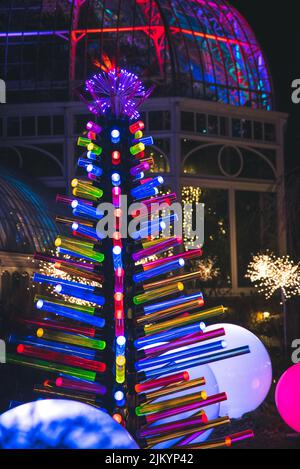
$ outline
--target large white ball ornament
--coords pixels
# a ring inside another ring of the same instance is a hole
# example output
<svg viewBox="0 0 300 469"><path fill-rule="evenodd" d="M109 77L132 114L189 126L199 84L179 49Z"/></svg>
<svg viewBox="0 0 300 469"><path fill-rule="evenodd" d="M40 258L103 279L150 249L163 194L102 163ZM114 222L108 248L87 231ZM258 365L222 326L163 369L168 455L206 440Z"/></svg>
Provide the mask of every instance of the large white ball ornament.
<svg viewBox="0 0 300 469"><path fill-rule="evenodd" d="M226 332L225 340L227 344L227 350L237 348L242 346L249 345L251 353L209 364L216 378L220 392L227 392L228 400L221 403L220 408L220 416L228 416L232 418L241 418L244 414L254 410L262 404L270 390L272 379L272 366L270 357L263 343L251 332L239 326L232 324L216 324L206 328L205 332L220 328L224 328Z"/></svg>

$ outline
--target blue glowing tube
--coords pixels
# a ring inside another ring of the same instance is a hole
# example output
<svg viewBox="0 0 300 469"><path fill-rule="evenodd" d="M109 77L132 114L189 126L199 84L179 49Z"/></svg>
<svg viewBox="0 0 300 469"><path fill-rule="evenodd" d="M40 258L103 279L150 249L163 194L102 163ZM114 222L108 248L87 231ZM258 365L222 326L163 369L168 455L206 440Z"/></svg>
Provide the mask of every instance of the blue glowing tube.
<svg viewBox="0 0 300 469"><path fill-rule="evenodd" d="M45 300L39 299L36 304L36 308L51 313L74 320L82 322L96 327L103 328L105 325L105 319L87 314L82 313L77 311L72 308L68 308L67 306L61 306Z"/></svg>
<svg viewBox="0 0 300 469"><path fill-rule="evenodd" d="M121 177L119 173L113 173L111 176L112 185L116 187L119 186L120 186L121 182Z"/></svg>
<svg viewBox="0 0 300 469"><path fill-rule="evenodd" d="M71 206L73 209L73 214L75 215L79 215L79 217L82 213L83 215L88 216L97 220L100 220L103 216L103 212L99 211L97 207L93 207L93 206L82 203L77 200L73 200L71 204Z"/></svg>
<svg viewBox="0 0 300 469"><path fill-rule="evenodd" d="M97 155L91 151L88 151L87 153L87 157L89 160L96 161L98 160L98 155Z"/></svg>
<svg viewBox="0 0 300 469"><path fill-rule="evenodd" d="M187 296L184 296L170 300L165 301L158 303L146 306L143 309L145 314L148 314L152 313L174 306L180 305L187 302L199 299L200 300L204 299L202 293L198 293L196 294L191 295Z"/></svg>
<svg viewBox="0 0 300 469"><path fill-rule="evenodd" d="M132 234L133 239L136 239L145 238L150 235L154 236L161 232L162 231L168 226L170 226L173 222L178 220L178 216L176 214L172 214L167 216L147 221L141 223L140 228L139 230L133 233Z"/></svg>
<svg viewBox="0 0 300 469"><path fill-rule="evenodd" d="M143 192L138 193L138 195L134 195L133 197L137 200L140 200L144 198L149 198L157 195L159 191L158 190L155 186L154 188L150 188L147 190L146 190Z"/></svg>
<svg viewBox="0 0 300 469"><path fill-rule="evenodd" d="M125 356L125 354L126 338L123 336L118 336L116 339L116 356Z"/></svg>
<svg viewBox="0 0 300 469"><path fill-rule="evenodd" d="M77 164L78 166L86 169L87 167L90 163L91 162L87 159L83 158L79 158L77 162Z"/></svg>
<svg viewBox="0 0 300 469"><path fill-rule="evenodd" d="M135 179L134 177L133 182L138 181L144 178L145 176L144 172L142 172L137 174L136 173Z"/></svg>
<svg viewBox="0 0 300 469"><path fill-rule="evenodd" d="M149 146L153 145L154 141L153 142L153 137L149 136L147 137L143 137L139 139L138 138L139 143L143 143L145 146Z"/></svg>
<svg viewBox="0 0 300 469"><path fill-rule="evenodd" d="M69 296L80 299L97 304L99 306L103 306L105 302L105 298L102 296L87 291L83 288L70 286L71 287L58 283L55 287L55 292L60 294Z"/></svg>
<svg viewBox="0 0 300 469"><path fill-rule="evenodd" d="M200 358L193 359L178 363L173 361L169 366L163 366L159 368L143 372L142 380L158 377L160 376L178 372L190 368L223 360L231 358L250 353L250 349L249 346L245 346L234 349L228 350L223 350L204 357Z"/></svg>
<svg viewBox="0 0 300 469"><path fill-rule="evenodd" d="M141 194L143 194L147 192L149 190L157 187L164 183L164 180L162 176L158 176L158 177L152 179L144 184L139 185L138 187L134 188L131 190L131 194L133 197L137 197Z"/></svg>
<svg viewBox="0 0 300 469"><path fill-rule="evenodd" d="M71 286L79 288L81 288L87 291L93 292L95 291L95 287L83 284L73 281L61 279L37 273L34 273L33 278L35 282L51 284L55 286L59 283L59 284L71 287Z"/></svg>
<svg viewBox="0 0 300 469"><path fill-rule="evenodd" d="M123 267L122 256L122 248L119 246L114 246L112 250L113 256L114 271L115 270Z"/></svg>
<svg viewBox="0 0 300 469"><path fill-rule="evenodd" d="M120 139L120 131L117 129L113 129L111 132L111 142L115 144L119 143Z"/></svg>
<svg viewBox="0 0 300 469"><path fill-rule="evenodd" d="M80 234L82 234L90 237L96 240L101 239L103 239L103 235L101 238L100 236L100 232L99 234L95 228L94 228L79 224L76 222L75 221L72 225L72 230Z"/></svg>
<svg viewBox="0 0 300 469"><path fill-rule="evenodd" d="M147 280L156 276L182 268L185 264L185 263L184 259L180 258L173 261L167 262L159 266L149 270L135 274L134 273L133 278L134 282L139 283Z"/></svg>
<svg viewBox="0 0 300 469"><path fill-rule="evenodd" d="M38 347L42 349L51 351L55 351L78 356L84 358L91 359L95 359L96 351L72 345L56 342L44 340L37 337L30 336L26 338L21 338L14 335L10 335L9 339L9 343L19 344L20 343L27 345L32 345Z"/></svg>
<svg viewBox="0 0 300 469"><path fill-rule="evenodd" d="M157 366L165 365L169 363L174 361L183 360L189 358L196 358L202 355L217 351L225 348L227 343L223 340L219 341L216 341L205 345L201 345L197 347L189 347L184 350L173 351L175 352L157 357L141 360L135 363L135 367L136 371L141 371Z"/></svg>
<svg viewBox="0 0 300 469"><path fill-rule="evenodd" d="M99 177L103 174L103 170L99 167L94 165L95 164L89 163L86 167L86 171L90 174L95 175L93 176Z"/></svg>
<svg viewBox="0 0 300 469"><path fill-rule="evenodd" d="M201 331L203 332L206 326L202 321L200 324L198 323L188 326L178 328L168 331L157 334L146 336L135 340L134 343L135 348L139 349L151 345L155 346L158 344L164 342L168 342L175 339L194 334Z"/></svg>

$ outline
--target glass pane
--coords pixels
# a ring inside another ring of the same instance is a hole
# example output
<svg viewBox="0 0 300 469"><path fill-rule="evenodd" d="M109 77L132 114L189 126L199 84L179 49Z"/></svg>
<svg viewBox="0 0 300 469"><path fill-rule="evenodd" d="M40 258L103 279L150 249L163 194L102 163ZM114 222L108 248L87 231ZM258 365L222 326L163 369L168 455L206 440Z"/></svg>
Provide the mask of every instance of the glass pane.
<svg viewBox="0 0 300 469"><path fill-rule="evenodd" d="M208 118L208 133L211 135L218 135L219 131L218 126L218 117L213 115L209 115Z"/></svg>
<svg viewBox="0 0 300 469"><path fill-rule="evenodd" d="M248 139L252 139L252 122L248 120L242 120L242 134L243 138Z"/></svg>
<svg viewBox="0 0 300 469"><path fill-rule="evenodd" d="M23 117L22 120L22 135L25 136L34 136L35 134L35 118L32 116L28 117Z"/></svg>
<svg viewBox="0 0 300 469"><path fill-rule="evenodd" d="M242 136L242 131L241 120L239 119L232 119L232 136L237 138L241 138Z"/></svg>
<svg viewBox="0 0 300 469"><path fill-rule="evenodd" d="M205 114L201 114L197 113L196 116L196 129L197 133L203 134L207 134L207 117Z"/></svg>
<svg viewBox="0 0 300 469"><path fill-rule="evenodd" d="M263 138L263 126L261 122L255 122L253 123L254 127L254 139L257 140L262 140Z"/></svg>
<svg viewBox="0 0 300 469"><path fill-rule="evenodd" d="M170 130L170 112L168 111L150 111L148 115L149 121L149 130L157 131L164 130Z"/></svg>
<svg viewBox="0 0 300 469"><path fill-rule="evenodd" d="M53 134L56 135L63 135L64 133L64 116L60 115L57 115L53 116Z"/></svg>
<svg viewBox="0 0 300 469"><path fill-rule="evenodd" d="M275 142L276 140L276 129L274 124L265 124L264 128L265 134L265 139L266 141Z"/></svg>
<svg viewBox="0 0 300 469"><path fill-rule="evenodd" d="M247 267L251 259L252 255L256 254L261 251L271 250L276 252L278 243L277 216L277 211L276 194L272 193L262 193L243 191L236 191L236 220L237 242L238 266L238 281L240 287L250 286L249 280L245 278Z"/></svg>
<svg viewBox="0 0 300 469"><path fill-rule="evenodd" d="M224 136L228 136L229 134L229 129L228 118L224 117L220 117L220 135Z"/></svg>
<svg viewBox="0 0 300 469"><path fill-rule="evenodd" d="M38 116L38 135L51 135L51 116Z"/></svg>
<svg viewBox="0 0 300 469"><path fill-rule="evenodd" d="M190 112L181 112L181 129L185 131L192 132L196 131L195 130L194 119L194 113Z"/></svg>
<svg viewBox="0 0 300 469"><path fill-rule="evenodd" d="M7 120L7 136L20 136L20 121L19 117L8 117Z"/></svg>

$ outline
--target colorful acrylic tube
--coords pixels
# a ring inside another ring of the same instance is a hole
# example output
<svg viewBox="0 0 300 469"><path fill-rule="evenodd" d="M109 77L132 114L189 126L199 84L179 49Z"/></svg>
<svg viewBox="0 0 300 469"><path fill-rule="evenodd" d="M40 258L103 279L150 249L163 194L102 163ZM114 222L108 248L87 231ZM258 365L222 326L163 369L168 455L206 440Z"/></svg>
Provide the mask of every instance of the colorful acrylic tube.
<svg viewBox="0 0 300 469"><path fill-rule="evenodd" d="M154 277L159 276L165 273L171 272L180 268L184 267L184 261L181 257L176 260L168 261L168 258L166 258L165 262L161 265L155 268L151 269L150 269L146 272L141 272L133 275L133 278L134 282L138 283L143 282L149 279Z"/></svg>
<svg viewBox="0 0 300 469"><path fill-rule="evenodd" d="M36 295L34 299L36 301L41 300L39 299L44 300L54 304L58 306L66 307L70 309L71 310L75 310L75 312L85 313L90 315L94 315L97 307L84 305L74 303L70 303L63 299L61 299L54 297L53 296L49 297L42 295Z"/></svg>
<svg viewBox="0 0 300 469"><path fill-rule="evenodd" d="M203 416L193 417L176 422L172 422L161 425L159 425L152 427L148 427L139 431L137 435L141 438L148 438L152 436L165 434L169 434L176 431L192 429L195 431L195 427L201 426L207 422Z"/></svg>
<svg viewBox="0 0 300 469"><path fill-rule="evenodd" d="M75 380L70 379L65 377L58 377L55 382L56 387L61 387L67 389L72 389L80 391L87 392L102 396L106 394L107 390L107 389L103 384L97 383L90 383L85 381Z"/></svg>
<svg viewBox="0 0 300 469"><path fill-rule="evenodd" d="M22 356L22 357L11 354L7 354L6 357L7 363L28 366L37 369L49 372L61 373L78 378L91 381L95 381L96 377L96 373L94 371L86 370L79 368L68 366L65 365L47 361L34 359L33 358L27 359Z"/></svg>
<svg viewBox="0 0 300 469"><path fill-rule="evenodd" d="M69 248L65 248L59 247L57 249L58 253L65 255L67 255L79 258L83 258L89 261L97 262L98 263L102 263L104 259L104 254L96 252L92 250L86 250L75 247L73 247L75 246L71 244Z"/></svg>
<svg viewBox="0 0 300 469"><path fill-rule="evenodd" d="M93 292L95 291L95 287L84 284L77 282L72 281L58 278L37 273L34 273L33 277L33 281L41 283L46 283L54 286L58 284L58 283L65 286L69 287L80 288L86 291Z"/></svg>
<svg viewBox="0 0 300 469"><path fill-rule="evenodd" d="M207 364L231 358L250 353L250 349L249 346L245 346L234 349L217 352L207 356L201 358L193 359L188 360L183 363L174 363L168 366L163 367L162 369L158 369L150 370L143 372L143 379L149 379L158 377L164 374L169 373L176 371L180 371L184 369Z"/></svg>
<svg viewBox="0 0 300 469"><path fill-rule="evenodd" d="M102 274L94 273L84 269L80 269L71 265L69 265L64 262L56 262L54 266L56 269L66 273L70 275L81 277L91 281L98 282L98 284L102 284L104 277Z"/></svg>
<svg viewBox="0 0 300 469"><path fill-rule="evenodd" d="M145 349L143 353L145 357L164 353L168 351L194 344L221 337L225 335L225 329L221 328L213 331L206 332L198 332L194 334L189 335L170 341L169 343L156 346L155 343L153 347Z"/></svg>
<svg viewBox="0 0 300 469"><path fill-rule="evenodd" d="M76 233L80 234L81 235L87 236L91 238L96 241L97 241L100 239L101 239L100 233L98 233L96 229L92 227L88 227L84 225L74 222L72 225L72 230Z"/></svg>
<svg viewBox="0 0 300 469"><path fill-rule="evenodd" d="M90 139L85 137L83 137L79 136L77 142L77 146L85 147L85 148L91 143L92 143Z"/></svg>
<svg viewBox="0 0 300 469"><path fill-rule="evenodd" d="M134 304L138 305L151 301L167 296L176 294L184 289L184 285L180 282L176 282L178 283L168 285L168 286L160 288L157 288L153 290L137 295L133 297L133 302Z"/></svg>
<svg viewBox="0 0 300 469"><path fill-rule="evenodd" d="M86 337L79 335L77 335L66 333L49 331L43 328L39 328L36 333L38 337L42 338L46 340L55 341L76 345L82 347L86 347L86 348L100 351L104 350L106 346L106 342L102 340L89 338L90 337Z"/></svg>
<svg viewBox="0 0 300 469"><path fill-rule="evenodd" d="M203 322L190 325L173 329L163 332L139 338L134 341L134 346L138 349L151 345L155 347L157 343L162 342L167 342L193 334L197 334L198 333L203 332L206 326Z"/></svg>
<svg viewBox="0 0 300 469"><path fill-rule="evenodd" d="M61 390L56 388L52 388L39 386L35 386L34 388L34 392L38 394L40 394L46 397L49 397L54 396L55 398L66 399L70 399L85 403L89 405L95 405L96 403L96 398L95 396L91 396L87 394L81 393L75 390L70 392L70 391Z"/></svg>
<svg viewBox="0 0 300 469"><path fill-rule="evenodd" d="M199 271L195 271L197 272L193 272L185 274L169 277L168 278L157 281L151 282L143 285L143 289L146 291L150 289L170 284L170 283L178 281L181 282L186 282L198 279L202 278L201 277L201 272Z"/></svg>
<svg viewBox="0 0 300 469"><path fill-rule="evenodd" d="M94 122L92 121L88 121L86 125L86 129L95 133L96 134L97 134L101 133L102 129L102 127Z"/></svg>
<svg viewBox="0 0 300 469"><path fill-rule="evenodd" d="M193 380L180 382L173 385L169 385L148 393L143 394L139 394L139 402L142 398L142 403L149 403L155 399L168 395L173 394L187 390L195 387L204 386L206 382L204 378L199 378Z"/></svg>
<svg viewBox="0 0 300 469"><path fill-rule="evenodd" d="M148 162L143 162L135 166L130 169L130 174L134 177L138 176L141 172L148 171L150 168L150 166Z"/></svg>
<svg viewBox="0 0 300 469"><path fill-rule="evenodd" d="M131 134L135 134L137 131L145 129L144 128L144 123L140 120L134 123L129 126L129 130Z"/></svg>
<svg viewBox="0 0 300 469"><path fill-rule="evenodd" d="M179 415L180 413L187 412L204 408L211 405L222 402L227 400L227 396L226 393L221 393L216 395L207 397L207 399L201 401L197 400L194 402L188 403L184 405L180 404L179 405L164 411L157 412L150 414L146 414L145 417L147 424L150 424L163 419L171 417L175 415Z"/></svg>
<svg viewBox="0 0 300 469"><path fill-rule="evenodd" d="M98 156L100 156L102 152L102 148L96 144L94 143L89 143L86 148L87 148L88 151L92 152Z"/></svg>
<svg viewBox="0 0 300 469"><path fill-rule="evenodd" d="M34 259L43 261L51 263L55 263L57 262L65 264L63 265L68 265L77 268L89 271L89 272L93 272L94 268L93 264L86 263L82 262L78 262L73 260L67 259L62 259L54 256L50 256L44 255L40 253L35 253L34 255Z"/></svg>
<svg viewBox="0 0 300 469"><path fill-rule="evenodd" d="M170 433L163 434L155 437L146 439L148 447L152 447L162 442L176 438L180 438L193 432L196 428L185 428L183 425L183 428L179 430L175 431L175 430ZM213 420L206 423L198 424L202 431L204 431L221 426L221 425L225 425L230 423L230 419L227 417L223 417L218 419Z"/></svg>
<svg viewBox="0 0 300 469"><path fill-rule="evenodd" d="M194 294L177 298L175 298L171 300L161 302L150 305L144 307L144 311L145 315L157 312L173 307L173 308L180 305L183 305L192 301L198 301L202 302L198 304L202 304L203 300L203 296L202 293L196 293L198 294Z"/></svg>
<svg viewBox="0 0 300 469"><path fill-rule="evenodd" d="M202 403L206 401L207 395L205 391L199 391L199 392L162 401L151 404L146 404L141 406L137 406L135 410L137 416L140 416L154 413L163 412L174 408L180 406L191 404L197 404L201 409Z"/></svg>
<svg viewBox="0 0 300 469"><path fill-rule="evenodd" d="M94 303L99 306L103 306L105 302L105 298L102 296L86 291L82 288L70 286L72 287L70 287L63 285L58 282L54 290L57 293L75 298L77 298L90 302Z"/></svg>
<svg viewBox="0 0 300 469"><path fill-rule="evenodd" d="M254 433L250 430L246 430L246 431L228 436L220 439L212 440L201 443L189 445L190 446L186 446L187 449L197 450L204 449L210 449L225 448L230 447L233 443L245 440L254 437ZM182 449L184 448L180 446L181 450Z"/></svg>
<svg viewBox="0 0 300 469"><path fill-rule="evenodd" d="M158 243L155 244L155 245L148 248L143 249L137 252L132 254L132 259L136 262L144 258L146 258L155 254L161 253L166 251L173 247L180 245L182 242L182 238L177 237L173 237L166 240L162 240Z"/></svg>
<svg viewBox="0 0 300 469"><path fill-rule="evenodd" d="M145 149L145 145L142 143L138 143L130 147L130 153L134 156L135 156L140 153L144 151Z"/></svg>
<svg viewBox="0 0 300 469"><path fill-rule="evenodd" d="M37 337L30 337L22 338L12 335L10 335L9 339L9 343L20 344L21 341L23 345L27 345L37 347L42 350L49 351L49 352L54 351L72 355L83 358L91 359L95 359L96 352L93 350L89 350L85 348L67 344L63 344L58 342L44 340Z"/></svg>
<svg viewBox="0 0 300 469"><path fill-rule="evenodd" d="M146 335L150 335L178 327L182 327L191 324L213 317L217 315L225 314L228 310L222 306L218 306L220 307L211 308L198 313L195 313L184 316L160 323L161 324L150 324L144 326L144 331Z"/></svg>
<svg viewBox="0 0 300 469"><path fill-rule="evenodd" d="M116 357L116 382L119 384L123 384L125 381L126 361L126 360L125 356L121 355L120 355Z"/></svg>
<svg viewBox="0 0 300 469"><path fill-rule="evenodd" d="M142 315L136 318L136 323L139 324L148 323L149 325L156 322L162 323L160 322L165 319L170 319L174 316L178 316L181 313L183 313L181 317L186 317L193 310L203 306L204 302L203 299L196 299L198 300L193 300L186 303L180 304L173 307L171 306L163 310L152 313Z"/></svg>
<svg viewBox="0 0 300 469"><path fill-rule="evenodd" d="M135 363L135 367L136 371L147 371L148 368L170 364L174 361L192 358L196 359L197 358L212 352L218 351L223 349L227 346L224 340L218 341L196 347L189 348L185 350L178 350L166 355L162 355L157 357L153 357L140 360Z"/></svg>
<svg viewBox="0 0 300 469"><path fill-rule="evenodd" d="M91 360L67 355L62 353L42 350L36 347L25 345L20 343L17 348L17 353L39 359L46 360L63 364L76 367L80 367L87 370L94 371L98 373L103 373L106 369L106 364L99 361Z"/></svg>
<svg viewBox="0 0 300 469"><path fill-rule="evenodd" d="M187 381L190 379L189 375L190 374L186 371L174 374L161 378L151 380L141 383L135 385L135 391L138 393L147 392L145 391L151 390L162 387L168 386L175 383L179 383L183 381Z"/></svg>
<svg viewBox="0 0 300 469"><path fill-rule="evenodd" d="M98 210L98 208L93 206L86 203L81 202L76 199L75 200L73 199L71 206L73 210L73 215L85 216L89 217L95 220L99 220L103 217L103 213L102 212Z"/></svg>
<svg viewBox="0 0 300 469"><path fill-rule="evenodd" d="M149 181L134 188L130 191L132 197L139 199L144 197L144 196L147 192L151 192L152 189L158 187L164 183L164 179L160 176L158 176L158 177L150 179Z"/></svg>
<svg viewBox="0 0 300 469"><path fill-rule="evenodd" d="M185 260L187 260L202 256L202 249L197 249L193 250L187 251L186 252L174 255L169 258L171 260L175 260L181 258ZM146 272L149 269L151 269L161 265L165 262L165 258L161 258L163 259L158 259L152 262L147 263L143 264L143 268Z"/></svg>
<svg viewBox="0 0 300 469"><path fill-rule="evenodd" d="M95 328L89 327L78 327L62 322L63 321L58 322L50 320L47 317L43 320L30 320L19 318L18 321L29 326L33 327L37 326L43 328L51 329L70 333L74 333L80 335L91 337L91 338L95 336Z"/></svg>
<svg viewBox="0 0 300 469"><path fill-rule="evenodd" d="M53 302L43 300L39 299L36 304L37 309L49 312L53 314L65 317L70 319L88 324L96 327L103 328L105 325L105 319L99 317L93 316L87 314L81 313L71 308L66 307L57 305Z"/></svg>

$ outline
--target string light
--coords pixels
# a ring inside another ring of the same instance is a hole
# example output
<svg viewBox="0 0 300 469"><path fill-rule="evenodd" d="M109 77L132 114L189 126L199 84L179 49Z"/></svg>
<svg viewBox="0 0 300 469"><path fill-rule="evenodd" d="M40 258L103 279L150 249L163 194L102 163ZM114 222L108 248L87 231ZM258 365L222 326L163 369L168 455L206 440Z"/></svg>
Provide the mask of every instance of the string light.
<svg viewBox="0 0 300 469"><path fill-rule="evenodd" d="M253 283L260 293L264 294L267 300L270 298L280 289L285 299L300 295L300 264L295 264L293 260L290 259L290 256L276 257L274 253L269 252L267 253L254 256L248 267L246 277Z"/></svg>

